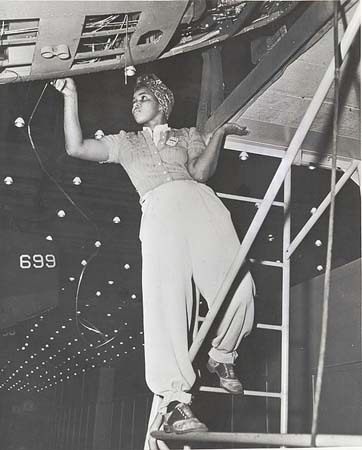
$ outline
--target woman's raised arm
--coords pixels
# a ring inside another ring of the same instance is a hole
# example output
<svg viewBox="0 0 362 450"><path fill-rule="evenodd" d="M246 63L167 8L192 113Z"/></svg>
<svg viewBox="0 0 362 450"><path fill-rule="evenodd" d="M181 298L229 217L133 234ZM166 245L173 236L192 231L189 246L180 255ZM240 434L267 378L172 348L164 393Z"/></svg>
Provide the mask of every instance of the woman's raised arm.
<svg viewBox="0 0 362 450"><path fill-rule="evenodd" d="M65 145L67 154L74 157L91 161L104 161L108 159L108 151L107 147L101 140L91 139L83 139L83 136L79 120L78 105L78 96L76 86L74 80L71 78L65 78L63 79L58 79L50 83L64 96L64 123Z"/></svg>

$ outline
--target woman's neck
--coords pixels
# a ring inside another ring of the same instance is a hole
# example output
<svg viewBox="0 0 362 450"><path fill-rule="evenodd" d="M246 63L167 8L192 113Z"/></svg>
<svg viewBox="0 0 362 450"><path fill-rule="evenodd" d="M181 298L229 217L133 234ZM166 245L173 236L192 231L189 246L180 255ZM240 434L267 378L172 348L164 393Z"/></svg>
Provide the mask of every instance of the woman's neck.
<svg viewBox="0 0 362 450"><path fill-rule="evenodd" d="M161 125L167 124L167 122L165 118L164 117L160 118L161 117L157 117L143 124L145 125L142 126L150 128L152 131L154 130L156 126Z"/></svg>

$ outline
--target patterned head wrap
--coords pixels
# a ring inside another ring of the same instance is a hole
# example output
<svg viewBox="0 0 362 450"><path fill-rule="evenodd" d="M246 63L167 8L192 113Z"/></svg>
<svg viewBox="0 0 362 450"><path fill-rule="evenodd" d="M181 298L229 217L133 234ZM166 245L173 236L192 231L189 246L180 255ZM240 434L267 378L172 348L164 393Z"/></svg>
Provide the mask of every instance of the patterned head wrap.
<svg viewBox="0 0 362 450"><path fill-rule="evenodd" d="M134 91L138 90L141 87L145 87L150 90L157 100L167 119L168 119L174 105L174 96L171 90L154 74L148 74L137 77Z"/></svg>

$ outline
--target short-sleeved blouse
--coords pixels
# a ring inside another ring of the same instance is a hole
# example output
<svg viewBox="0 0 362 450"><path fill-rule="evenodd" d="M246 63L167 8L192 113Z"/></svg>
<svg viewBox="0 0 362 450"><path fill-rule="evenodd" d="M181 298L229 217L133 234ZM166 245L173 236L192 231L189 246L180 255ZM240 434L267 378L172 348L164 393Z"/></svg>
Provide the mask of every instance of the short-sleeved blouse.
<svg viewBox="0 0 362 450"><path fill-rule="evenodd" d="M202 137L196 128L192 128L172 129L162 132L157 147L154 143L151 136L148 131L131 132L120 131L120 133L103 137L102 140L107 146L108 152L108 159L103 162L110 163L118 163L122 165L126 171L135 187L141 197L151 190L162 184L176 180L194 180L188 171L187 166L189 160L202 154L205 148L205 144Z"/></svg>

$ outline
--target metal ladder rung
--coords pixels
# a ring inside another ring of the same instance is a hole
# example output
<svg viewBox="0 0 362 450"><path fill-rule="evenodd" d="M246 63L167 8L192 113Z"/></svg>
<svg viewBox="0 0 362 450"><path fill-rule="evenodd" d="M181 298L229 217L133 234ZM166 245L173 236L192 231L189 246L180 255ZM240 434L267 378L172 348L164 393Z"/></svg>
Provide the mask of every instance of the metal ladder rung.
<svg viewBox="0 0 362 450"><path fill-rule="evenodd" d="M266 329L271 330L282 331L282 326L280 325L274 325L270 324L258 323L256 327L260 329Z"/></svg>
<svg viewBox="0 0 362 450"><path fill-rule="evenodd" d="M281 393L272 392L260 391L249 390L245 390L243 395L252 396L264 397L277 398L281 398ZM199 389L200 392L207 392L224 394L233 395L224 389L219 387L204 386L200 386Z"/></svg>
<svg viewBox="0 0 362 450"><path fill-rule="evenodd" d="M216 194L221 198L230 199L232 200L243 201L251 203L256 203L261 204L263 200L263 199L248 197L231 194L229 194L217 192ZM285 207L284 202L274 201L273 200L272 205L274 206Z"/></svg>
<svg viewBox="0 0 362 450"><path fill-rule="evenodd" d="M278 267L283 268L284 266L284 264L282 262L278 261L260 260L255 259L251 258L249 261L254 264L258 264L268 266Z"/></svg>
<svg viewBox="0 0 362 450"><path fill-rule="evenodd" d="M278 331L282 331L282 326L280 325L267 324L261 323L259 323L255 326L260 329L265 329ZM200 317L199 316L198 321L201 322L205 321L206 318L204 317Z"/></svg>

